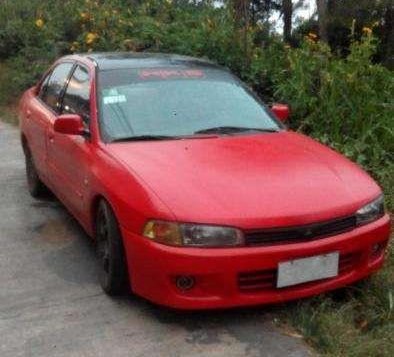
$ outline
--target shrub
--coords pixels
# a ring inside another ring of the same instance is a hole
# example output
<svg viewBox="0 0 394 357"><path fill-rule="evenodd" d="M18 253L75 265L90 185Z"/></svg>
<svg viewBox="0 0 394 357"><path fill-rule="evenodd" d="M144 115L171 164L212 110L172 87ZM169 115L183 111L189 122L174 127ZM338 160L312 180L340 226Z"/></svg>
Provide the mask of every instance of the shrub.
<svg viewBox="0 0 394 357"><path fill-rule="evenodd" d="M296 129L306 132L323 142L342 152L372 173L386 188L388 207L393 208L394 141L393 131L394 105L392 97L394 90L394 78L391 71L380 65L371 63L371 58L375 52L376 46L374 38L367 34L361 41L352 43L350 53L346 59L335 58L325 45L308 40L300 48L290 50L287 57L286 71L274 76L275 98L290 103L293 109L293 124Z"/></svg>

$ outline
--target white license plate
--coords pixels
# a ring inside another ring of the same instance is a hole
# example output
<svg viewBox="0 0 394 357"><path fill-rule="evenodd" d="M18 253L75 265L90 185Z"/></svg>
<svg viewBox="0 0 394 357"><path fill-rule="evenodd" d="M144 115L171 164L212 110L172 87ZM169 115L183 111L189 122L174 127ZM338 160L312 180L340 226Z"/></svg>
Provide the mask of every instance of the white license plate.
<svg viewBox="0 0 394 357"><path fill-rule="evenodd" d="M299 259L279 263L278 270L277 287L280 288L299 284L312 281L334 277L338 275L339 252L334 252L328 254Z"/></svg>

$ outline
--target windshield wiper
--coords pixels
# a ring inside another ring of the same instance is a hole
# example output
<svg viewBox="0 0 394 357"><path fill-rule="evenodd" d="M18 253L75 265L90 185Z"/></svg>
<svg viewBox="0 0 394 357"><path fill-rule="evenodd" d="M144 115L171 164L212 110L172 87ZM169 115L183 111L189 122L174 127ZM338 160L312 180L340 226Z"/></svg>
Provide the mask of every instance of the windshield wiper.
<svg viewBox="0 0 394 357"><path fill-rule="evenodd" d="M263 128L251 128L243 127L223 126L219 126L221 127L216 127L199 130L193 133L196 134L208 134L212 133L223 134L228 134L235 133L252 131L263 132L278 132L278 129L270 128L265 129Z"/></svg>
<svg viewBox="0 0 394 357"><path fill-rule="evenodd" d="M148 141L167 140L171 140L180 139L177 137L172 136L156 135L142 135L138 136L132 136L116 138L111 141L112 143L117 142L137 141Z"/></svg>

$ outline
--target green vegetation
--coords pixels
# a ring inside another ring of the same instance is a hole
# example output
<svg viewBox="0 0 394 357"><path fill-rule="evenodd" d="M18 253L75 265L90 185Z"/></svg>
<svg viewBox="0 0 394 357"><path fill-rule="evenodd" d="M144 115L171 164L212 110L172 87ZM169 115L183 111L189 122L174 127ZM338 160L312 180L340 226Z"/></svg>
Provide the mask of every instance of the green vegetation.
<svg viewBox="0 0 394 357"><path fill-rule="evenodd" d="M0 16L0 93L1 118L15 118L14 111L4 108L16 102L20 93L38 79L46 67L58 56L74 52L120 50L171 52L209 58L230 68L253 87L266 102L287 102L292 108L291 127L310 135L341 152L364 167L378 180L385 190L387 206L392 211L394 207L394 79L393 72L375 61L387 50L387 41L384 48L375 36L388 30L369 19L362 24L347 18L341 9L332 10L329 16L339 13L343 17L332 20L336 24L348 24L345 41L339 40L334 36L338 31L326 30L331 48L318 40L316 21L310 20L293 31L294 36L285 43L271 29L268 15L279 1L265 1L272 6L271 10L255 7L251 16L264 13L260 20L247 21L237 14L237 6L214 7L212 1L160 0L141 1L113 0L101 1L79 0L60 1L2 0ZM334 356L394 356L394 254L392 246L388 253L388 261L384 270L366 282L334 293L300 302L286 309L286 316L321 353ZM358 7L365 3L370 8L371 1L360 1Z"/></svg>
<svg viewBox="0 0 394 357"><path fill-rule="evenodd" d="M15 108L7 106L0 106L0 116L1 120L3 120L14 125L17 125L18 123L18 118L17 113Z"/></svg>
<svg viewBox="0 0 394 357"><path fill-rule="evenodd" d="M393 356L394 351L394 246L392 242L387 255L387 261L384 269L367 280L341 290L296 303L283 311L283 318L297 328L314 347L326 356L379 357Z"/></svg>
<svg viewBox="0 0 394 357"><path fill-rule="evenodd" d="M8 105L4 105L6 104L9 97L5 89L2 90L2 87L0 87L0 117L1 119L16 125L18 122L15 106L10 104L12 103L8 103ZM8 80L9 69L8 68L5 64L0 62L0 83L5 83L6 80Z"/></svg>

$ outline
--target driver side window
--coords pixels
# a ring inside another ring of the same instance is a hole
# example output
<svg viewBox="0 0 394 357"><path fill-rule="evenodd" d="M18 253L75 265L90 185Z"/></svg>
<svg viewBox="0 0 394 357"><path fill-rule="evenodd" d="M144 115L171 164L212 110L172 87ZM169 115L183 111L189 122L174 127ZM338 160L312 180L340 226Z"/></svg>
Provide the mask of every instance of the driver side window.
<svg viewBox="0 0 394 357"><path fill-rule="evenodd" d="M55 67L51 73L43 81L39 95L42 101L46 103L51 109L57 113L59 112L60 106L61 95L71 70L74 64L70 62L64 62L66 63L61 63Z"/></svg>
<svg viewBox="0 0 394 357"><path fill-rule="evenodd" d="M87 124L89 122L90 116L90 79L88 70L84 67L80 65L77 65L70 79L64 95L62 113L75 114L79 114Z"/></svg>

